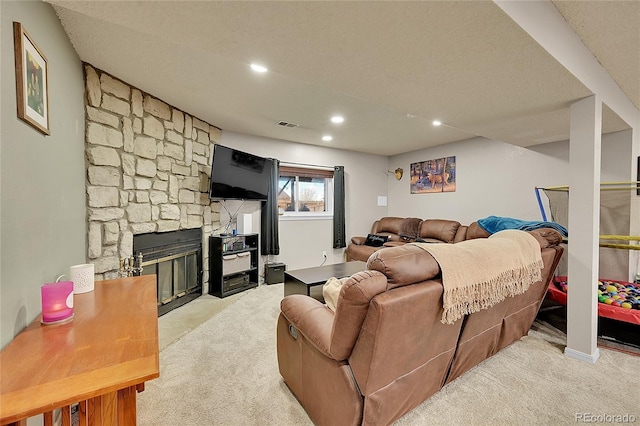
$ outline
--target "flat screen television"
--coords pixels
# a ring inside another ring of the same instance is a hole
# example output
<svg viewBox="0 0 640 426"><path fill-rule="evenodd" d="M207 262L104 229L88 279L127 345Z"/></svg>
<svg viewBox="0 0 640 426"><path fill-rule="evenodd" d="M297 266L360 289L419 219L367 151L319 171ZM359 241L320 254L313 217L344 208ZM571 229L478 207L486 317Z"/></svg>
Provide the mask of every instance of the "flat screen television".
<svg viewBox="0 0 640 426"><path fill-rule="evenodd" d="M266 200L268 195L269 181L271 173L271 162L262 157L220 145L214 144L209 196L213 200L227 199L250 200Z"/></svg>

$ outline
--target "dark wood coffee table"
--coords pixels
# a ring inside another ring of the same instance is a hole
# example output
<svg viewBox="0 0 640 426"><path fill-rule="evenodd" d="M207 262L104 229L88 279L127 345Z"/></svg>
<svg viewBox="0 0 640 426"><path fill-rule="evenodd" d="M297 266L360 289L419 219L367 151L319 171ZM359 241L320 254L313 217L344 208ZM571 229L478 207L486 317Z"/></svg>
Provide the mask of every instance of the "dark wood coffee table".
<svg viewBox="0 0 640 426"><path fill-rule="evenodd" d="M321 287L314 290L312 295L312 288L323 285L330 277L342 278L350 276L355 273L361 271L366 270L366 262L358 261L342 263L289 271L285 271L284 276L284 296L292 294L304 294L315 298L319 300L323 300Z"/></svg>

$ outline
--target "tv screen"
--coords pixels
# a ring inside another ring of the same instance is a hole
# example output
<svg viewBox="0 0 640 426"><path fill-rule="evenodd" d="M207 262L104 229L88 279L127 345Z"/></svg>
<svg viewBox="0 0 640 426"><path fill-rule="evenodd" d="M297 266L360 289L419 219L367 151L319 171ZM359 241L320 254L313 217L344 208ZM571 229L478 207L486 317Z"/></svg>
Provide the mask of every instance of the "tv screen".
<svg viewBox="0 0 640 426"><path fill-rule="evenodd" d="M217 144L214 146L209 194L211 199L267 200L271 168L271 163L264 158Z"/></svg>

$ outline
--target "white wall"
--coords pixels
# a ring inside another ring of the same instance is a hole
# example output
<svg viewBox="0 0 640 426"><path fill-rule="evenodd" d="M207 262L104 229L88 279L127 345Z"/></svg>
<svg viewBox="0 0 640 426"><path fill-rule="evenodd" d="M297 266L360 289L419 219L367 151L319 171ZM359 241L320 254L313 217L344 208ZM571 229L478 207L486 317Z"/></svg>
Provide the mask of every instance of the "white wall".
<svg viewBox="0 0 640 426"><path fill-rule="evenodd" d="M624 131L603 135L602 139L601 170L601 182L608 182L635 181L636 179L632 174L632 165L636 160L632 157L631 130Z"/></svg>
<svg viewBox="0 0 640 426"><path fill-rule="evenodd" d="M403 167L406 174L401 181L390 182L389 191L389 216L412 216L422 218L441 218L457 220L464 224L468 224L478 219L491 215L513 217L525 220L541 220L541 214L536 200L534 188L567 184L566 171L568 163L568 145L566 156L561 147L550 147L546 153L544 149L537 151L479 137L463 141L391 157L389 168ZM456 192L410 194L410 163L445 157L456 156Z"/></svg>
<svg viewBox="0 0 640 426"><path fill-rule="evenodd" d="M345 166L346 216L346 230L347 242L353 235L366 235L375 220L387 214L387 207L377 205L377 196L387 196L387 182L389 181L387 157L290 142L223 131L221 140L223 145L261 156L276 158L283 162L309 164L321 166ZM344 250L332 248L332 220L286 220L282 219L279 224L280 242L280 256L270 256L269 261L284 262L289 270L318 266L322 261L322 252L326 250L328 257L326 264L344 262ZM259 231L260 204L256 202L248 202L240 209L240 213L251 213L254 217L254 233ZM240 202L230 202L226 205L236 207L229 210L235 211ZM225 215L221 212L221 223L225 223Z"/></svg>
<svg viewBox="0 0 640 426"><path fill-rule="evenodd" d="M21 2L1 1L0 6L1 30L1 124L0 128L1 224L1 270L0 279L1 301L1 345L5 346L23 328L41 313L40 285L54 281L59 274L68 274L69 266L86 262L86 216L84 178L84 88L81 63L51 6L42 2ZM16 96L12 21L20 21L48 60L49 74L49 86L50 136L45 136L18 118L16 114Z"/></svg>

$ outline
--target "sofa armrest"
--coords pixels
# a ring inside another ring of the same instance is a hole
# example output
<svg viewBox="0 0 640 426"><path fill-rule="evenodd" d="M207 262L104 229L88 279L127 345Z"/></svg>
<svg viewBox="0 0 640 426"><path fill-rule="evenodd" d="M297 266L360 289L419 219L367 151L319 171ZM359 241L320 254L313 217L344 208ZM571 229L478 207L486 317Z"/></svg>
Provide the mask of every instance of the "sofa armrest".
<svg viewBox="0 0 640 426"><path fill-rule="evenodd" d="M315 299L304 295L288 295L281 302L281 312L290 323L311 342L313 346L326 356L332 358L329 350L330 346L332 328L334 317L333 312L322 303Z"/></svg>
<svg viewBox="0 0 640 426"><path fill-rule="evenodd" d="M355 236L351 238L351 243L358 245L364 245L365 241L366 241L366 237L359 236Z"/></svg>
<svg viewBox="0 0 640 426"><path fill-rule="evenodd" d="M548 247L555 247L562 243L562 235L556 230L552 228L540 228L528 232L536 238L540 245L542 250Z"/></svg>

